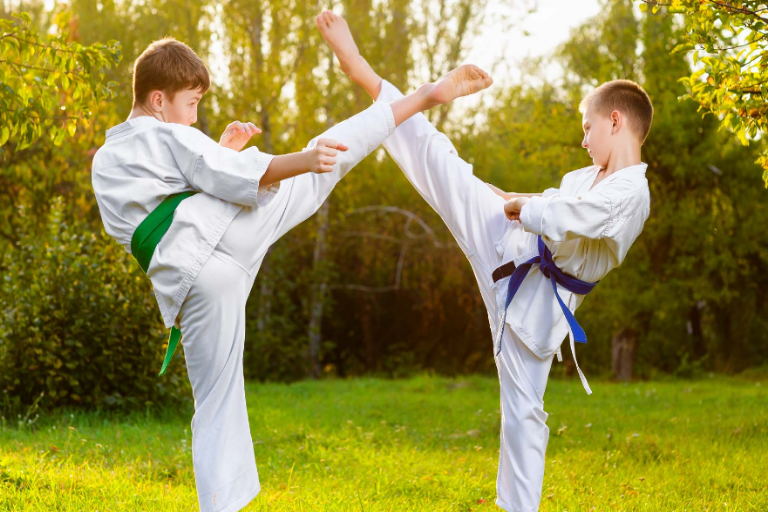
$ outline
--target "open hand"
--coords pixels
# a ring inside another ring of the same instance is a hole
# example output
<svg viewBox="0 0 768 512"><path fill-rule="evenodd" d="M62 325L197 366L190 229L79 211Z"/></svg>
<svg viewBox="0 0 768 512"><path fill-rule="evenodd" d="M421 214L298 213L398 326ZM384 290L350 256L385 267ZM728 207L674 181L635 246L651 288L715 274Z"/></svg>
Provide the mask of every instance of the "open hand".
<svg viewBox="0 0 768 512"><path fill-rule="evenodd" d="M315 147L309 151L310 164L309 165L310 171L314 173L324 173L331 172L336 162L336 157L339 151L346 151L349 149L347 146L332 139L319 139Z"/></svg>
<svg viewBox="0 0 768 512"><path fill-rule="evenodd" d="M251 122L243 123L239 121L236 121L227 126L220 139L220 145L237 151L241 150L252 136L261 132L262 131Z"/></svg>
<svg viewBox="0 0 768 512"><path fill-rule="evenodd" d="M516 221L520 222L520 212L522 208L530 199L526 197L517 197L506 202L504 206L505 215L509 220Z"/></svg>

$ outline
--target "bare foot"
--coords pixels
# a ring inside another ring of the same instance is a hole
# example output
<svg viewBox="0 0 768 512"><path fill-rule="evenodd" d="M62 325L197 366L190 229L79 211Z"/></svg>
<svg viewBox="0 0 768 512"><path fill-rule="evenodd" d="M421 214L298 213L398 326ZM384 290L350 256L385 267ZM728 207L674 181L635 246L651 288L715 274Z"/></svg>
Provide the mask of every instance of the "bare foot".
<svg viewBox="0 0 768 512"><path fill-rule="evenodd" d="M316 25L320 30L323 37L339 60L341 69L346 74L356 83L366 89L375 99L380 89L381 79L373 70L367 62L360 54L346 21L341 17L330 11L326 10L316 17Z"/></svg>
<svg viewBox="0 0 768 512"><path fill-rule="evenodd" d="M492 78L484 71L475 65L467 64L459 67L451 71L436 82L432 84L427 84L421 87L419 92L425 95L427 103L431 106L448 103L459 97L470 95L480 91L489 87L493 82Z"/></svg>

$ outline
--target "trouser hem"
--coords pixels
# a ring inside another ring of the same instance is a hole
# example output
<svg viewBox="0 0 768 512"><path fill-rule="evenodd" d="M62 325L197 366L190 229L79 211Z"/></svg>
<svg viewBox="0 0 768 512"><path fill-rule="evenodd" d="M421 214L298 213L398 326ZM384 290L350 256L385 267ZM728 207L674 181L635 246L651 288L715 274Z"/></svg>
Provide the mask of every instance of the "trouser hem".
<svg viewBox="0 0 768 512"><path fill-rule="evenodd" d="M497 499L495 502L496 505L501 508L507 512L537 512L538 510L538 506L536 509L532 509L529 511L525 511L521 509L516 509L507 504L500 499Z"/></svg>
<svg viewBox="0 0 768 512"><path fill-rule="evenodd" d="M244 507L259 494L260 490L260 485L258 482L245 496L227 507L221 510L220 512L236 512Z"/></svg>

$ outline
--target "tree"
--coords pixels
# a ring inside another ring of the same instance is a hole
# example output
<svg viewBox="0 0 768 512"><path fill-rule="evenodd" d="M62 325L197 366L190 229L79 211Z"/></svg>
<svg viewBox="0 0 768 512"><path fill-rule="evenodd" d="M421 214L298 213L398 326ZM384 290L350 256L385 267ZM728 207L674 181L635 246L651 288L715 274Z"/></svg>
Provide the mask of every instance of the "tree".
<svg viewBox="0 0 768 512"><path fill-rule="evenodd" d="M700 105L700 109L719 117L722 126L734 132L743 145L748 145L750 140L765 132L768 127L768 41L768 20L764 3L752 0L673 0L665 1L641 0L640 7L645 12L650 5L654 14L662 9L670 14L677 13L683 15L685 30L682 41L671 52L691 52L694 66L700 63L700 67L681 79L688 91L682 98L691 98ZM763 179L768 189L768 149L764 149L757 162L763 169Z"/></svg>
<svg viewBox="0 0 768 512"><path fill-rule="evenodd" d="M119 42L112 40L105 44L98 43L85 47L69 40L67 13L57 16L56 24L60 31L58 35L41 36L33 25L29 13L13 14L17 21L0 19L0 47L2 51L0 65L0 156L6 156L2 147L10 140L17 142L13 151L17 153L27 148L43 135L49 137L53 144L59 146L67 135L73 136L79 125L87 124L94 108L101 101L114 95L115 82L101 83L106 69L118 63L121 57Z"/></svg>
<svg viewBox="0 0 768 512"><path fill-rule="evenodd" d="M12 247L20 239L19 208L26 208L40 219L44 218L54 193L77 188L75 175L87 155L79 140L90 130L92 121L99 116L99 104L114 95L118 85L113 82L103 83L109 69L119 64L121 57L120 43L113 41L85 46L76 41L77 23L70 13L61 12L52 19L55 30L45 34L48 22L36 24L27 12L0 21L0 160L3 170L0 174L0 236L6 244L0 245L0 254L7 247ZM61 144L66 139L73 144Z"/></svg>

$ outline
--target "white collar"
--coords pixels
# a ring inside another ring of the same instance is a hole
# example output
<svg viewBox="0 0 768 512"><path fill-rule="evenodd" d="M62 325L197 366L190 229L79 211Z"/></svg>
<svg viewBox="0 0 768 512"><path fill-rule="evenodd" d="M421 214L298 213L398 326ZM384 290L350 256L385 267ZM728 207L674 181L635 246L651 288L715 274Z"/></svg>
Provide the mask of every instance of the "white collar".
<svg viewBox="0 0 768 512"><path fill-rule="evenodd" d="M163 122L152 116L140 116L133 118L127 120L106 130L106 139L119 135L136 128Z"/></svg>

